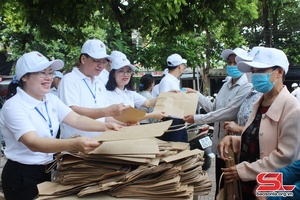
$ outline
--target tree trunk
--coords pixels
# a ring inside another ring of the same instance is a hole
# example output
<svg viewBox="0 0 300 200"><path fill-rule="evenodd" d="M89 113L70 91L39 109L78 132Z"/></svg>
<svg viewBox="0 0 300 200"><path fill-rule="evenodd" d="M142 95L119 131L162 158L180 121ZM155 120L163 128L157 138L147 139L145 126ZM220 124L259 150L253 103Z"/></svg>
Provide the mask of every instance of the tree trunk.
<svg viewBox="0 0 300 200"><path fill-rule="evenodd" d="M273 45L275 48L279 48L280 44L279 43L279 38L278 27L278 23L279 7L280 7L279 4L275 6L275 12L273 12L274 14L272 16L273 26L272 24L273 34Z"/></svg>
<svg viewBox="0 0 300 200"><path fill-rule="evenodd" d="M263 11L262 16L263 14L264 28L264 38L266 43L265 46L267 47L271 47L272 41L272 31L270 27L269 16L268 0L263 0Z"/></svg>
<svg viewBox="0 0 300 200"><path fill-rule="evenodd" d="M207 66L203 67L203 93L204 95L208 95L208 91L209 91L207 80L208 82L208 77L210 69L210 65L211 49L211 37L210 32L207 27L205 31L206 33L207 43L206 56L205 61L206 59L206 65Z"/></svg>
<svg viewBox="0 0 300 200"><path fill-rule="evenodd" d="M119 7L120 7L124 6L117 0L114 0L110 2L111 9L113 10L113 11L119 24L122 33L122 37L124 37L120 39L124 41L130 46L131 49L136 47L133 45L132 38L132 29L135 27L131 27L129 23L128 25L126 18L125 17L126 15L130 16L131 10L132 9L126 9L126 13L124 15L121 11Z"/></svg>

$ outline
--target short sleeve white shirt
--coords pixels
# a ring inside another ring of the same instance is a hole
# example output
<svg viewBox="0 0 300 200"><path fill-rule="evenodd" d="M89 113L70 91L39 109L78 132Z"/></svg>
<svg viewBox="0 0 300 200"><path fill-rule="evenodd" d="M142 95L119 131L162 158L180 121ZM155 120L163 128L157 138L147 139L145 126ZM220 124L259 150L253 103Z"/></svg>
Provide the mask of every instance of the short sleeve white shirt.
<svg viewBox="0 0 300 200"><path fill-rule="evenodd" d="M172 90L180 90L180 80L171 74L169 73L164 77L163 77L159 84L159 90L160 94L162 92L168 92Z"/></svg>
<svg viewBox="0 0 300 200"><path fill-rule="evenodd" d="M45 95L45 96L42 102L32 97L20 88L17 88L17 92L15 96L6 101L0 113L0 124L1 132L6 143L5 155L8 159L25 164L43 164L53 159L53 153L33 152L21 142L19 142L20 137L29 132L35 131L40 137L49 138L55 138L60 124L62 121L72 110L67 106L56 96L50 93ZM51 129L53 130L53 134L51 134L49 124L51 124ZM36 107L39 111L39 112L34 108Z"/></svg>
<svg viewBox="0 0 300 200"><path fill-rule="evenodd" d="M124 105L129 105L132 107L141 107L147 99L143 96L139 94L135 91L127 90L128 89L123 90L123 91L118 88L117 88L113 91L107 91L108 99L110 105L115 104L124 103Z"/></svg>
<svg viewBox="0 0 300 200"><path fill-rule="evenodd" d="M158 97L160 92L159 91L159 84L157 84L152 88L151 95L154 97Z"/></svg>
<svg viewBox="0 0 300 200"><path fill-rule="evenodd" d="M106 89L98 76L94 77L93 81L88 77L81 73L76 66L71 72L67 74L62 78L58 88L58 94L60 99L68 106L77 106L89 108L102 108L108 106L106 95ZM101 134L101 132L93 132L83 131L72 127L62 122L61 127L61 138L67 138L76 133L89 137L97 136ZM99 118L98 121L104 122L106 118Z"/></svg>
<svg viewBox="0 0 300 200"><path fill-rule="evenodd" d="M105 86L108 81L109 77L109 72L105 69L103 69L100 74L100 76L99 74L100 79Z"/></svg>
<svg viewBox="0 0 300 200"><path fill-rule="evenodd" d="M55 95L58 96L58 92L56 88L55 87L51 87L53 88L50 88L50 93Z"/></svg>

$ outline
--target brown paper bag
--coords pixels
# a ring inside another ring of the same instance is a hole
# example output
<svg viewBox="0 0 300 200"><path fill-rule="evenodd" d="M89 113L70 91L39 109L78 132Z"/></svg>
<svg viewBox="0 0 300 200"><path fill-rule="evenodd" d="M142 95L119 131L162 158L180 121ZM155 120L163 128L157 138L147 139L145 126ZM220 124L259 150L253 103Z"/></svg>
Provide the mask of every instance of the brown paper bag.
<svg viewBox="0 0 300 200"><path fill-rule="evenodd" d="M221 181L223 177L223 172L222 174L219 181L218 191L219 191L217 196L216 199L217 200L242 200L242 194L240 181L238 180L231 183L224 184L224 188L220 189L220 187ZM235 155L231 148L230 150L229 148L227 160L226 158L225 163L226 168L228 168L233 166L238 163L235 162Z"/></svg>
<svg viewBox="0 0 300 200"><path fill-rule="evenodd" d="M104 132L100 135L98 136L94 136L92 139L96 141L110 141L136 139L145 138L158 137L162 135L165 131L169 129L170 125L172 124L172 120L168 120L168 121L161 122L149 124L140 125L136 126L126 126L122 127L119 131L109 130Z"/></svg>
<svg viewBox="0 0 300 200"><path fill-rule="evenodd" d="M154 108L154 112L157 111L164 112L174 118L182 118L187 115L191 114L195 114L197 108L198 98L198 94L196 93L190 93L188 94L184 92L180 92L176 93L172 92L162 92L158 97L158 99Z"/></svg>
<svg viewBox="0 0 300 200"><path fill-rule="evenodd" d="M130 123L132 124L136 123L142 119L143 119L146 113L145 111L131 107L130 107L124 111L122 114L118 116L114 116L115 119L122 122L126 123Z"/></svg>

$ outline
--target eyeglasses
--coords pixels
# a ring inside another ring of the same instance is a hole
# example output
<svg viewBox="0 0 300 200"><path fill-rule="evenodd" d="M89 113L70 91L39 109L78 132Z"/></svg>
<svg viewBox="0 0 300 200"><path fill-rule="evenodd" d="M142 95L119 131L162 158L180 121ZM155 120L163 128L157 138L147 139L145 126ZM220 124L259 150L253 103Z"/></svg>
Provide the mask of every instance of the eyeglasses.
<svg viewBox="0 0 300 200"><path fill-rule="evenodd" d="M133 73L133 71L129 70L131 71L127 71L120 69L122 70L117 70L115 71L119 74L126 75L127 74L128 75L132 75Z"/></svg>
<svg viewBox="0 0 300 200"><path fill-rule="evenodd" d="M92 59L94 63L95 63L99 64L104 65L108 64L108 61L105 59L96 60L98 59Z"/></svg>
<svg viewBox="0 0 300 200"><path fill-rule="evenodd" d="M87 58L89 58L95 63L99 64L104 65L108 64L109 60L107 59L95 59L88 55L89 54L84 53L80 55L83 55Z"/></svg>
<svg viewBox="0 0 300 200"><path fill-rule="evenodd" d="M55 75L54 72L46 73L42 71L38 72L34 72L33 74L38 74L39 77L43 79L46 79L44 78L48 77L52 79L54 76Z"/></svg>

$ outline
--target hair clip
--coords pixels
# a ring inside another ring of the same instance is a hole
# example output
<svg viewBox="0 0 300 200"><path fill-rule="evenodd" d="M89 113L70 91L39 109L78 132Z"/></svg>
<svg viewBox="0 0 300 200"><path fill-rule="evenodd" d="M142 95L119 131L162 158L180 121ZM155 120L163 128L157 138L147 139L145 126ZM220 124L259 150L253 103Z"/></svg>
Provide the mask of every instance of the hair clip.
<svg viewBox="0 0 300 200"><path fill-rule="evenodd" d="M14 75L12 81L13 84L19 84L19 80L18 80L16 75Z"/></svg>

